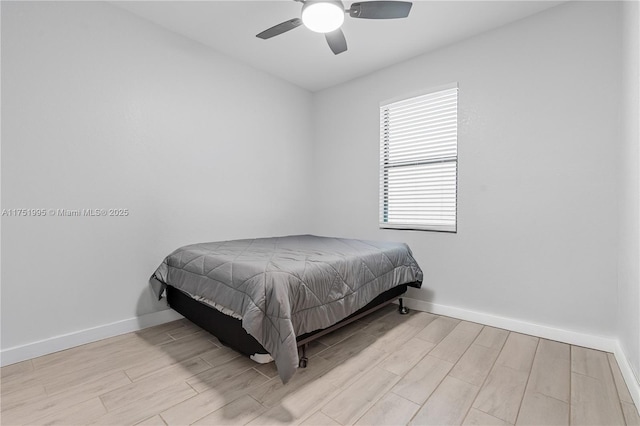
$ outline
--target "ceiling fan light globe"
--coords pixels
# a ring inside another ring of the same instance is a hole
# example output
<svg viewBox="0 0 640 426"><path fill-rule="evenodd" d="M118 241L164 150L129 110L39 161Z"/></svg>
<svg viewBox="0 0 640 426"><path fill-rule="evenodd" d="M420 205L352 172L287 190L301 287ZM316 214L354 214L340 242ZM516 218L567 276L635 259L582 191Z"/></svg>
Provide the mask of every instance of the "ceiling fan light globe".
<svg viewBox="0 0 640 426"><path fill-rule="evenodd" d="M327 1L322 1L314 2L308 1L304 6L302 12L302 20L305 26L312 31L320 33L328 33L340 28L344 21L344 9L338 3Z"/></svg>

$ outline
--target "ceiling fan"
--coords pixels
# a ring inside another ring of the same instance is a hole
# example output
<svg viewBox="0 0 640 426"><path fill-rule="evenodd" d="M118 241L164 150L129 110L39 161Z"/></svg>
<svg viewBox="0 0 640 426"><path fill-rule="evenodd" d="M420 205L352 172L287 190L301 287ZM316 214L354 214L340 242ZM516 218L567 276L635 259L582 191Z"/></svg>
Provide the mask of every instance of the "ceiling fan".
<svg viewBox="0 0 640 426"><path fill-rule="evenodd" d="M257 38L268 39L294 29L303 24L309 29L315 32L324 33L328 44L335 56L347 50L347 44L344 34L340 28L344 21L344 16L347 12L351 18L378 19L389 19L404 18L408 16L412 6L412 2L398 1L368 1L352 3L349 9L345 10L344 6L340 0L294 0L303 4L301 18L294 18L274 26L256 35Z"/></svg>

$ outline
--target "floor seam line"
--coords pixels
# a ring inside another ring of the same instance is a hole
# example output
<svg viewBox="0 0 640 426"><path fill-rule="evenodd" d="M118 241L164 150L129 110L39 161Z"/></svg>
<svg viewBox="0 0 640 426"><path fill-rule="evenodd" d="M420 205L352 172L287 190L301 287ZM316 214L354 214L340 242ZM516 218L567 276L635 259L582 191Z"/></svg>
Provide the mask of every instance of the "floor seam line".
<svg viewBox="0 0 640 426"><path fill-rule="evenodd" d="M507 336L502 344L494 361L488 373L485 377L476 395L463 420L464 421L468 417L469 413L474 406L475 401L476 401L478 396L484 387L486 383L488 378L494 370L498 360L505 346L509 336L512 333L508 331ZM490 415L492 415L488 413L484 414ZM485 412L477 408L480 411ZM496 418L498 417L492 416ZM486 327L488 326L483 326Z"/></svg>

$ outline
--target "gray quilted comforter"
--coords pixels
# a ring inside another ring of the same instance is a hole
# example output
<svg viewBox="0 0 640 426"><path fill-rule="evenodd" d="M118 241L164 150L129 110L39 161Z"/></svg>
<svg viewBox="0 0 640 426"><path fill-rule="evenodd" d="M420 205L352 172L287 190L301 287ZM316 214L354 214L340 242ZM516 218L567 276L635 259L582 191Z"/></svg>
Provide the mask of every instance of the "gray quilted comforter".
<svg viewBox="0 0 640 426"><path fill-rule="evenodd" d="M161 298L166 283L204 301L208 301L221 311L242 319L242 327L259 342L274 358L281 380L286 383L296 371L298 360L296 336L330 326L368 304L379 294L400 284L413 283L420 285L423 275L408 246L402 243L356 240L304 235L205 243L185 246L171 253L156 270L151 281L154 292Z"/></svg>

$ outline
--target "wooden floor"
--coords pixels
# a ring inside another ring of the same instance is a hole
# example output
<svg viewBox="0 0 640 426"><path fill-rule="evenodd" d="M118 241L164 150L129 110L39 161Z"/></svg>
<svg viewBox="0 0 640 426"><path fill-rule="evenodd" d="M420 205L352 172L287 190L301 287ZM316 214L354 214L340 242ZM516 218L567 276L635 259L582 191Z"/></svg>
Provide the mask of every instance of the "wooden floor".
<svg viewBox="0 0 640 426"><path fill-rule="evenodd" d="M214 337L183 320L67 350L2 368L0 419L3 425L32 424L138 424L142 425L185 424L247 424L362 425L385 424L448 425L640 425L640 419L612 354L587 349L422 312L401 316L390 307L321 339L311 347L309 368L300 369L288 385L281 383L272 364L260 365L222 346Z"/></svg>

